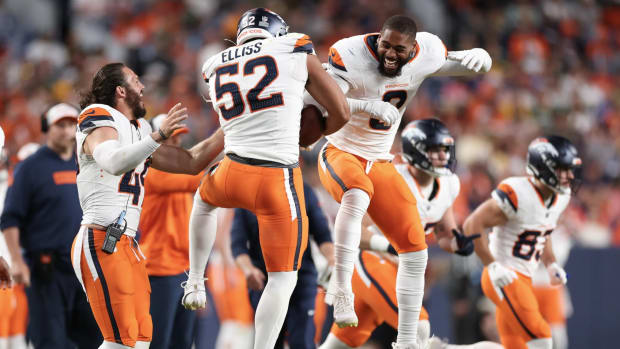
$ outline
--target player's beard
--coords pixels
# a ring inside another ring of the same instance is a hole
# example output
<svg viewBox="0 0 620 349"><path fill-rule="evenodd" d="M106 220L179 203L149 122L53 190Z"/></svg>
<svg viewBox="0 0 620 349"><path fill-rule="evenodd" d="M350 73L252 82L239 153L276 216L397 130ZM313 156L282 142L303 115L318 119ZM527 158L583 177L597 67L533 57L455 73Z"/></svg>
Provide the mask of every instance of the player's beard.
<svg viewBox="0 0 620 349"><path fill-rule="evenodd" d="M139 93L130 88L127 88L127 96L126 101L127 105L131 108L133 115L135 119L139 119L144 117L146 113L145 109L141 104L142 101Z"/></svg>
<svg viewBox="0 0 620 349"><path fill-rule="evenodd" d="M407 59L403 60L398 56L396 57L397 69L393 71L386 71L386 69L384 65L385 61L385 52L384 54L379 56L379 66L378 68L381 75L388 77L395 77L400 75L402 70L402 67L407 63Z"/></svg>

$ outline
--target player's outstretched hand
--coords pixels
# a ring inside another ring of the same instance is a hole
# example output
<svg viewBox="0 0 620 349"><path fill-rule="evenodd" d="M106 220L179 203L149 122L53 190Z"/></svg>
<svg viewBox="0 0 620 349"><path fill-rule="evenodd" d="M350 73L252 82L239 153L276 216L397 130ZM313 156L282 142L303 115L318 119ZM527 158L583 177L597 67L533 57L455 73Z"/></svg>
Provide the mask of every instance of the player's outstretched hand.
<svg viewBox="0 0 620 349"><path fill-rule="evenodd" d="M471 236L466 236L462 233L455 229L452 229L452 233L454 236L458 250L457 248L453 253L463 256L468 256L472 254L474 250L474 245L472 241L480 237L480 234L475 234Z"/></svg>
<svg viewBox="0 0 620 349"><path fill-rule="evenodd" d="M550 277L551 283L553 285L557 285L566 284L567 282L567 274L563 268L559 266L556 262L555 262L548 266L547 265L547 270Z"/></svg>
<svg viewBox="0 0 620 349"><path fill-rule="evenodd" d="M472 71L477 72L486 72L490 69L492 64L492 60L490 56L485 49L478 48L474 48L474 49L462 51L449 51L447 59L460 62L462 66L463 66Z"/></svg>
<svg viewBox="0 0 620 349"><path fill-rule="evenodd" d="M498 262L494 261L488 265L488 270L490 279L492 283L495 287L502 288L508 285L514 281L517 277L515 272L505 267Z"/></svg>
<svg viewBox="0 0 620 349"><path fill-rule="evenodd" d="M169 111L167 115L162 122L160 129L167 138L171 136L174 131L178 129L185 127L181 122L188 118L187 109L186 107L183 107L181 103L176 103Z"/></svg>
<svg viewBox="0 0 620 349"><path fill-rule="evenodd" d="M398 109L393 105L387 102L381 101L368 101L367 108L366 107L367 112L371 114L372 118L378 119L380 121L386 126L390 126L394 124L398 121L400 117L400 113Z"/></svg>

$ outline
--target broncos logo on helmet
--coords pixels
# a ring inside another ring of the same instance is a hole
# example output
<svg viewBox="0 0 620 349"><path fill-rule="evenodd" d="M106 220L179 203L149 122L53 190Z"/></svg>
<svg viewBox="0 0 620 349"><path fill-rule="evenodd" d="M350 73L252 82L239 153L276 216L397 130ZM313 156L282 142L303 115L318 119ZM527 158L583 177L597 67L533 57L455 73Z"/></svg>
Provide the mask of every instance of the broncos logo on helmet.
<svg viewBox="0 0 620 349"><path fill-rule="evenodd" d="M576 147L567 139L561 136L553 135L538 138L531 142L528 148L527 161L527 172L556 192L564 194L576 193L579 187L581 180L581 168L582 162L578 155ZM570 178L570 186L562 185L557 171L563 169L570 170L573 178Z"/></svg>
<svg viewBox="0 0 620 349"><path fill-rule="evenodd" d="M435 177L452 174L456 168L455 145L454 139L450 134L448 129L440 120L433 118L411 121L401 133L403 152L403 157L413 166ZM434 167L428 153L429 150L436 147L447 147L448 161L446 167Z"/></svg>
<svg viewBox="0 0 620 349"><path fill-rule="evenodd" d="M254 8L244 13L239 20L237 30L237 45L240 45L254 39L261 39L286 35L288 32L288 26L281 16L274 12L264 8Z"/></svg>

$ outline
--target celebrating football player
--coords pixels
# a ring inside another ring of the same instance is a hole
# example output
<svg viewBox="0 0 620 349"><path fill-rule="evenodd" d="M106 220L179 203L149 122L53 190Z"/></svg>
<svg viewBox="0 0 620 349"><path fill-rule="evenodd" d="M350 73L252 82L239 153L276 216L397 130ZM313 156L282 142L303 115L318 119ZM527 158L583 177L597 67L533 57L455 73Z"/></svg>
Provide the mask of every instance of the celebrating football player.
<svg viewBox="0 0 620 349"><path fill-rule="evenodd" d="M326 121L325 133L334 132L349 120L350 114L346 99L332 78L327 74L314 54L312 41L307 35L288 33L288 26L278 14L259 7L244 13L238 22L237 45L210 57L203 66L203 76L209 86L209 93L224 133L226 157L207 172L195 197L190 223L190 270L182 304L191 309L204 308L206 301L204 278L205 268L214 242L217 226L217 207L232 207L248 209L258 217L259 237L267 272L267 282L255 313L255 349L273 348L286 315L291 294L297 282L297 274L308 240L307 232L308 228L301 171L299 167L299 132L304 88L329 111L330 116Z"/></svg>
<svg viewBox="0 0 620 349"><path fill-rule="evenodd" d="M381 32L351 37L337 42L330 48L328 70L348 98L367 100L380 100L393 103L398 112L391 114L388 107L380 119L366 113L352 113L351 120L339 131L327 136L328 142L319 154L319 173L322 184L341 205L335 223L335 273L325 299L334 303L334 319L338 326L356 326L359 320L355 313L351 281L355 259L360 241L362 219L367 212L399 254L397 290L399 308L398 335L394 348L416 348L417 326L422 302L427 254L424 230L419 216L415 198L391 162L392 156L389 152L405 109L424 79L429 76L474 74L488 71L492 63L487 51L479 48L463 51L448 51L439 38L433 34L417 31L416 23L408 17L399 15L389 18L383 25Z"/></svg>

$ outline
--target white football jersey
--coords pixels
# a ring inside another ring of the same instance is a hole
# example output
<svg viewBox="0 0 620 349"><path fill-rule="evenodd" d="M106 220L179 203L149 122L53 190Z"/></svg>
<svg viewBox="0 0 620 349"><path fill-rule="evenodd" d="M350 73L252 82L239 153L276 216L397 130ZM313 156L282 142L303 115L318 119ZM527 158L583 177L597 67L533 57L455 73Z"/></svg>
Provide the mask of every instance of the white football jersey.
<svg viewBox="0 0 620 349"><path fill-rule="evenodd" d="M299 155L299 135L301 111L303 106L303 94L308 76L307 65L307 55L314 53L312 43L307 35L296 33L291 33L284 36L249 42L245 44L229 48L209 58L202 67L203 77L209 86L209 92L214 110L219 114L219 121L225 136L225 153L234 153L240 156L266 160L287 164L297 163Z"/></svg>
<svg viewBox="0 0 620 349"><path fill-rule="evenodd" d="M343 80L349 87L346 97L363 100L381 100L392 103L399 109L401 116L425 78L434 73L446 62L447 50L442 41L435 35L425 32L416 33L417 49L415 54L408 63L403 66L400 75L392 78L381 75L378 69L379 63L376 48L379 33L355 36L343 39L337 42L330 48L328 72L338 80ZM370 161L381 160L390 160L394 157L389 153L400 124L400 120L388 128L375 119L371 119L367 113L357 113L351 115L351 120L336 132L326 137L330 143L342 150L356 155Z"/></svg>
<svg viewBox="0 0 620 349"><path fill-rule="evenodd" d="M421 188L408 170L408 164L399 164L395 166L397 170L405 180L416 199L421 222L427 235L433 232L436 225L442 218L447 210L452 206L460 190L460 182L456 174L438 177L433 180L433 183L426 188Z"/></svg>
<svg viewBox="0 0 620 349"><path fill-rule="evenodd" d="M105 171L97 164L92 155L88 155L83 152L83 144L88 134L98 127L112 127L117 130L121 147L140 141L143 137L148 137L152 131L151 127L147 121L142 118L133 123L119 111L109 106L101 104L91 104L80 113L76 138L78 163L77 185L80 202L83 212L82 224L95 224L106 226L114 222L122 211L126 211L125 219L127 223L127 235L134 236L137 230L144 196L144 181L149 166L150 158L134 169L122 175L115 176Z"/></svg>
<svg viewBox="0 0 620 349"><path fill-rule="evenodd" d="M531 277L540 260L546 240L555 228L560 216L569 203L570 195L564 194L555 194L546 205L543 201L542 197L534 185L533 179L529 177L510 177L501 182L497 189L493 191L492 196L509 220L505 225L494 227L492 232L489 236L489 245L493 257L503 265Z"/></svg>

